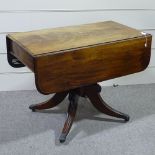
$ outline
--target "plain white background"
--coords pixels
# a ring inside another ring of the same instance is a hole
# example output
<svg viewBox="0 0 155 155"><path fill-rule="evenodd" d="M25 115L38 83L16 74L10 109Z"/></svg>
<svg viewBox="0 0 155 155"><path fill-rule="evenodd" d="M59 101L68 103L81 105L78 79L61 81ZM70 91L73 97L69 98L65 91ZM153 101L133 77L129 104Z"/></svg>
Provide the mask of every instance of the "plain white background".
<svg viewBox="0 0 155 155"><path fill-rule="evenodd" d="M35 89L34 78L33 73L27 68L23 68L15 69L9 66L7 62L6 55L6 44L5 37L7 33L14 32L28 31L45 28L59 27L63 26L81 24L96 22L100 21L113 20L132 27L152 34L153 35L155 34L155 4L154 0L132 0L128 1L122 0L80 0L76 1L72 0L12 0L14 1L8 0L0 0L0 91L13 90L24 90ZM152 55L151 60L149 67L145 71L131 75L107 81L103 82L102 81L102 85L107 85L120 84L118 85L134 84L155 83L155 41L153 36L152 51Z"/></svg>

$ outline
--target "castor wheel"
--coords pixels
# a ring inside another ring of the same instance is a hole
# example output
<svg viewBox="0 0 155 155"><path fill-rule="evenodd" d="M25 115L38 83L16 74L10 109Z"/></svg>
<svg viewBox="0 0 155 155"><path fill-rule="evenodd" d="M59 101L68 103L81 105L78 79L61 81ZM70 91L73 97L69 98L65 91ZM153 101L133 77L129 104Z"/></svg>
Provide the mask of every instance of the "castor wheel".
<svg viewBox="0 0 155 155"><path fill-rule="evenodd" d="M30 110L31 108L32 112L35 112L36 110L33 105L30 105L29 108Z"/></svg>

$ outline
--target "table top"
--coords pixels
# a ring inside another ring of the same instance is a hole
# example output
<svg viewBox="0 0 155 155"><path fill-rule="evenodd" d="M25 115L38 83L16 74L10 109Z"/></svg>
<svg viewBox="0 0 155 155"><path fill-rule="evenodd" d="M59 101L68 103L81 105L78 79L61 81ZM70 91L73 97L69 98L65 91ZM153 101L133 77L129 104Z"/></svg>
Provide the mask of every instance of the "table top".
<svg viewBox="0 0 155 155"><path fill-rule="evenodd" d="M33 31L27 32L12 33L7 36L10 38L14 41L19 45L24 48L27 52L33 56L36 56L53 52L58 52L71 50L99 44L105 44L109 42L113 42L126 39L138 37L142 36L142 34L137 30L118 23L111 21L107 21L105 22L101 22L97 23L80 25L64 27L47 29Z"/></svg>
<svg viewBox="0 0 155 155"><path fill-rule="evenodd" d="M17 64L14 64L13 61L16 58L23 64L29 67L35 74L35 81L38 91L44 94L47 94L64 91L77 88L88 85L122 76L138 72L144 70L148 66L150 58L151 48L151 44L152 36L149 34L142 34L140 31L112 21L106 21L97 23L66 27L40 30L28 32L23 32L8 34L6 38L7 44L7 50L8 62L17 68Z"/></svg>

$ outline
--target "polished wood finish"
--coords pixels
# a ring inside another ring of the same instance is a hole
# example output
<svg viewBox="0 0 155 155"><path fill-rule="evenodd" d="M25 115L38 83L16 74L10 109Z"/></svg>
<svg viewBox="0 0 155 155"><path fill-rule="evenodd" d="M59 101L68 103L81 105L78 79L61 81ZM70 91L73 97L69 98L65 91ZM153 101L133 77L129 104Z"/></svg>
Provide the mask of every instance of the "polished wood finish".
<svg viewBox="0 0 155 155"><path fill-rule="evenodd" d="M76 114L78 102L78 94L77 96L76 91L73 91L73 90L69 92L69 103L70 101L68 109L67 118L64 125L61 135L59 139L61 143L65 142L67 136L70 130L74 120Z"/></svg>
<svg viewBox="0 0 155 155"><path fill-rule="evenodd" d="M69 132L75 117L78 103L78 97L88 97L89 99L96 109L108 115L128 121L129 121L129 116L114 109L104 102L100 95L101 87L96 83L98 82L126 75L142 71L148 66L150 60L151 44L152 36L149 34L143 34L139 31L109 20L108 22L104 22L84 25L42 30L20 33L15 33L7 35L7 52L9 64L14 67L22 67L25 65L29 67L34 73L36 86L39 92L46 94L57 93L49 100L39 104L31 105L29 108L33 111L52 108L59 104L69 94L69 102L68 113L66 121L60 137L60 142L64 142Z"/></svg>
<svg viewBox="0 0 155 155"><path fill-rule="evenodd" d="M150 43L151 38L148 39L149 44L147 48L144 47L145 41L145 37L140 39L136 39L104 45L92 47L82 49L70 52L63 53L59 53L54 55L49 55L38 57L36 64L37 68L36 73L36 83L37 87L41 92L46 94L54 92L64 91L65 90L72 89L86 85L122 76L138 72L144 70L147 66L149 62L150 58Z"/></svg>
<svg viewBox="0 0 155 155"><path fill-rule="evenodd" d="M118 40L122 40L137 37L142 37L142 34L137 30L133 29L121 24L111 21L108 21L104 22L100 22L91 24L87 24L74 26L63 27L59 28L47 29L40 30L27 32L15 33L10 34L7 36L19 44L28 51L31 55L35 56L47 54L53 54L57 52L68 51L73 51L74 49L81 48L94 45L102 44L110 42L114 42Z"/></svg>
<svg viewBox="0 0 155 155"><path fill-rule="evenodd" d="M67 136L70 130L74 120L76 113L78 102L78 100L79 96L84 97L88 97L89 99L96 109L97 109L101 112L107 115L122 119L126 122L129 121L129 116L114 109L106 104L101 97L99 93L101 92L101 86L98 84L93 84L91 85L82 87L71 90L68 92L60 93L56 93L54 97L50 100L50 104L49 101L41 103L42 104L31 105L30 108L33 111L39 110L52 108L53 107L60 103L64 97L68 94L69 94L69 105L68 109L67 118L66 120L61 134L59 140L61 143L65 142ZM51 105L51 100L55 101L54 102L53 101Z"/></svg>
<svg viewBox="0 0 155 155"><path fill-rule="evenodd" d="M35 74L35 80L38 91L44 94L48 94L52 93L65 91L98 82L134 73L139 72L143 70L148 66L150 58L151 44L151 38L152 38L150 34L142 35L139 31L120 24L112 21L96 23L77 26L72 26L60 28L40 30L36 31L9 34L7 37L7 41L10 47L8 50L8 55L12 55L11 54L21 61L21 65L24 64L28 66ZM147 47L144 46L147 40Z"/></svg>
<svg viewBox="0 0 155 155"><path fill-rule="evenodd" d="M99 93L99 92L96 91L96 89L92 89L91 86L87 86L89 87L86 87L85 91L86 95L90 100L92 104L93 104L95 108L99 110L101 112L108 115L115 117L124 119L125 121L129 121L129 116L125 114L118 111L117 111L104 102ZM97 87L100 87L98 84Z"/></svg>
<svg viewBox="0 0 155 155"><path fill-rule="evenodd" d="M59 92L61 93L56 93L52 98L47 101L36 105L37 104L33 105L32 105L29 107L32 111L39 110L52 108L56 106L64 100L68 93L69 92Z"/></svg>
<svg viewBox="0 0 155 155"><path fill-rule="evenodd" d="M7 43L7 49L8 61L11 66L16 67L24 67L25 65L34 72L34 58L28 53L26 49L20 46L20 44L17 44L19 43L12 41L7 35L6 39ZM12 56L17 58L19 61L20 59L19 64L18 66L16 65L12 62L10 57L12 57Z"/></svg>
<svg viewBox="0 0 155 155"><path fill-rule="evenodd" d="M18 60L12 53L12 41L7 37L6 37L7 51L7 56L8 62L12 67L17 68L23 67L26 66L22 63L20 63L22 62Z"/></svg>

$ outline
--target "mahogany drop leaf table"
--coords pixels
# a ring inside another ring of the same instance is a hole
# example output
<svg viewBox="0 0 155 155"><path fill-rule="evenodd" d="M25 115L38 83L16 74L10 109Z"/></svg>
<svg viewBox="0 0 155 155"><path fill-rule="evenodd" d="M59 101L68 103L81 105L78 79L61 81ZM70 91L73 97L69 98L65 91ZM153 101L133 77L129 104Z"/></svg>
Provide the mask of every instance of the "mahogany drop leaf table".
<svg viewBox="0 0 155 155"><path fill-rule="evenodd" d="M60 139L59 137L60 142L64 142L69 132L76 114L79 96L84 97L88 97L91 102L99 111L111 116L123 119L125 122L129 120L129 116L125 114L115 110L106 104L100 96L101 88L98 82L142 71L148 66L150 60L151 42L152 36L149 34L141 33L140 31L112 21L102 22L82 25L65 27L50 29L46 29L27 32L13 33L8 34L6 38L7 42L7 55L9 64L14 67L19 67L28 66L34 73L36 86L38 91L43 94L47 94L56 93L51 99L43 103L32 105L29 108L33 111L52 108L62 102L67 95L69 99L68 115L61 134Z"/></svg>

